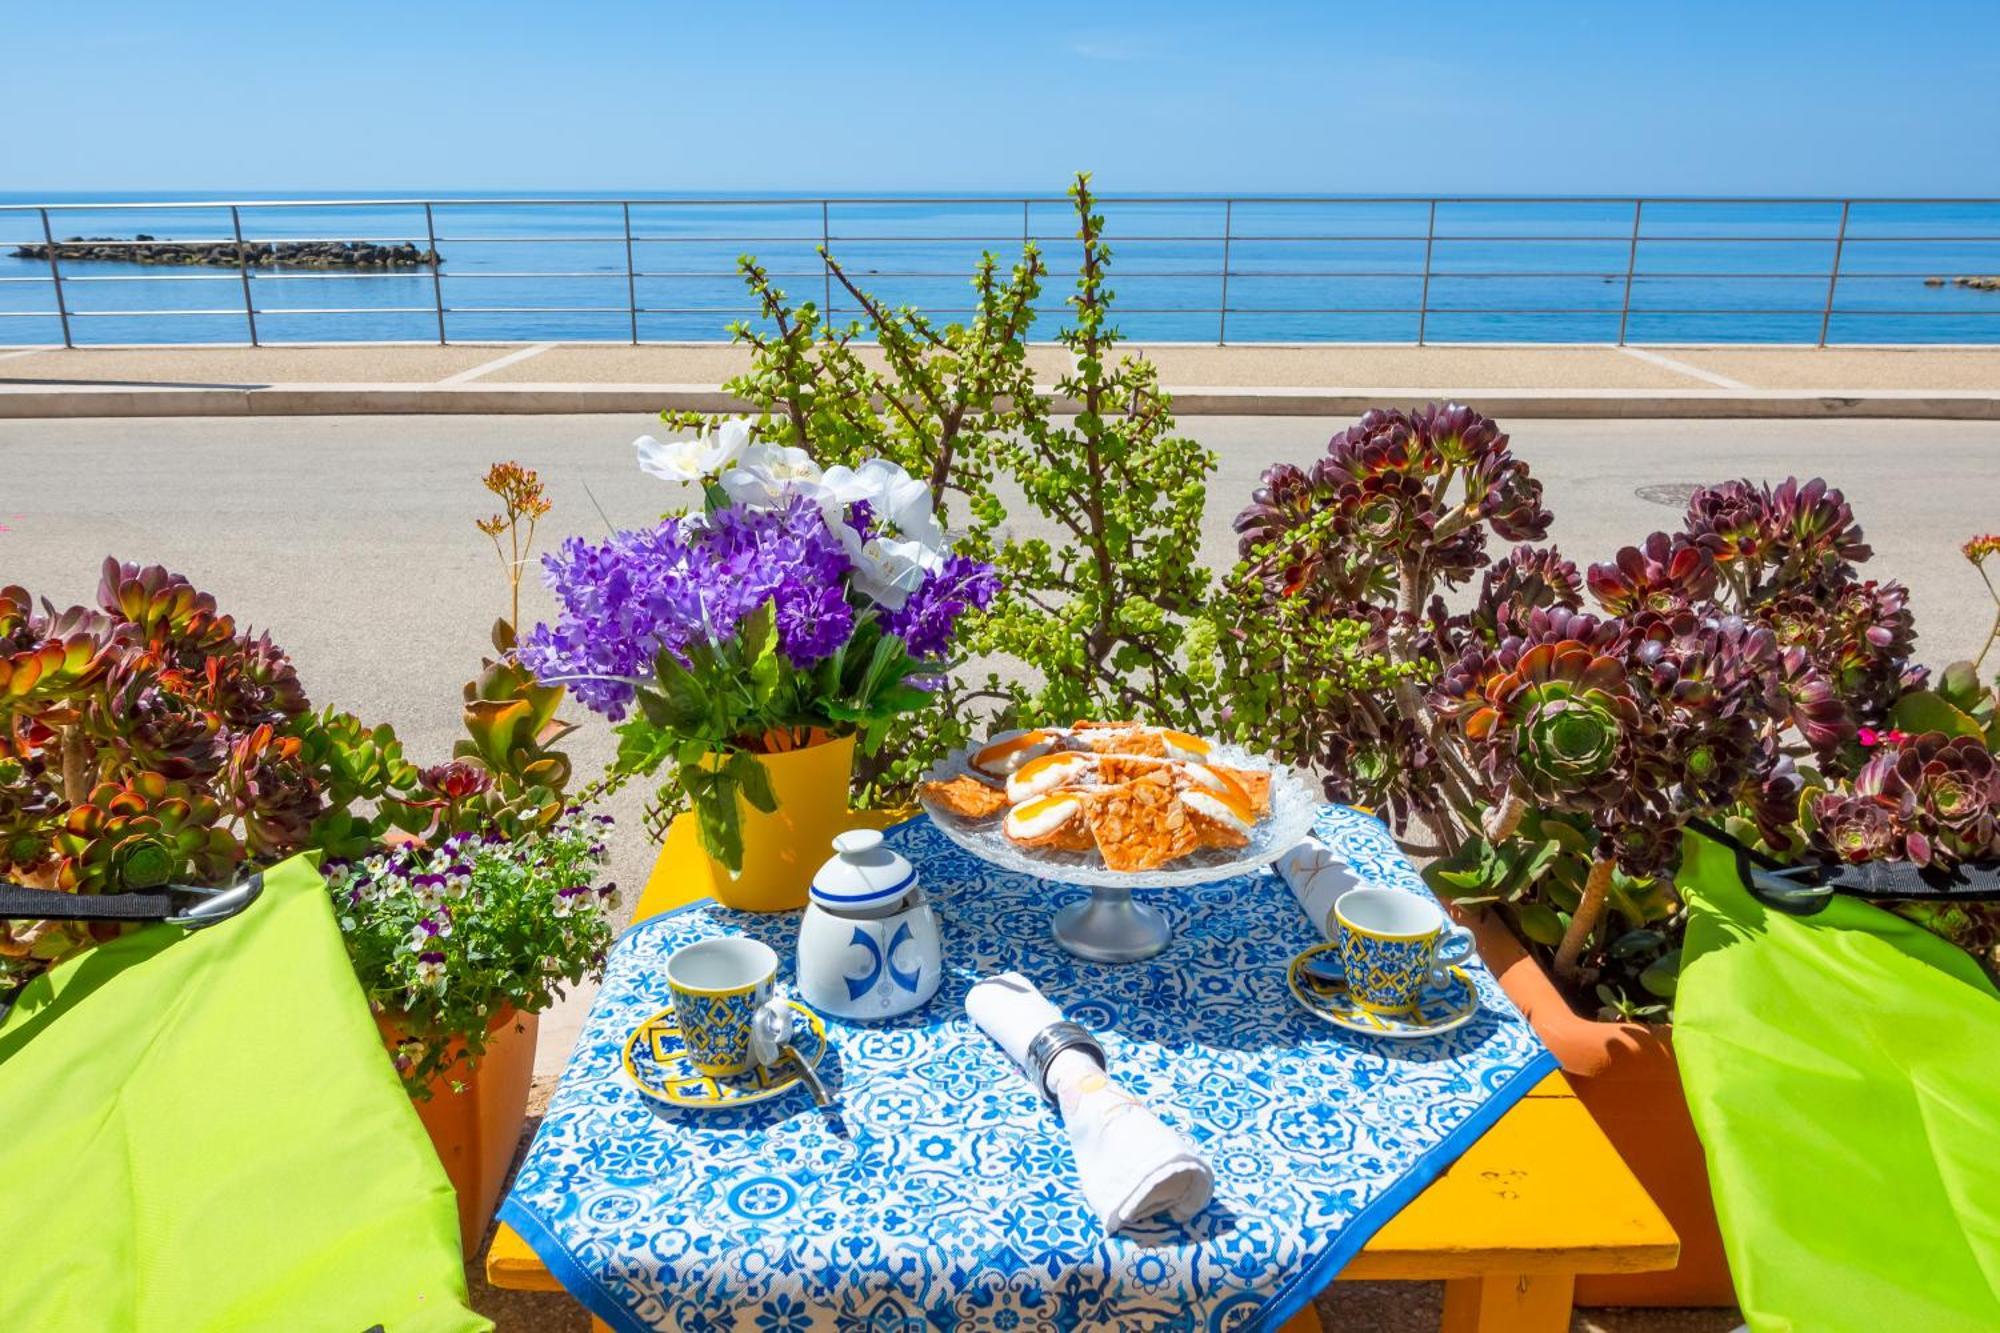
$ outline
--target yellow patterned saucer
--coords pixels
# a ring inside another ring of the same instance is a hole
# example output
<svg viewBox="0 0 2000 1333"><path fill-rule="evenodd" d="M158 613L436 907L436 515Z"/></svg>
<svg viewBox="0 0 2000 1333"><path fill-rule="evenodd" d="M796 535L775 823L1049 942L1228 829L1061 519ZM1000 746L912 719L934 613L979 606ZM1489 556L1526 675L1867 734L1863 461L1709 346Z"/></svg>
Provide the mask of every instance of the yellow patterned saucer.
<svg viewBox="0 0 2000 1333"><path fill-rule="evenodd" d="M1396 1039L1416 1039L1444 1034L1468 1023L1480 1008L1475 984L1463 968L1448 967L1446 983L1426 986L1413 1013L1386 1016L1366 1009L1350 1000L1345 980L1333 980L1324 973L1339 974L1340 964L1337 945L1328 943L1306 950L1292 960L1287 973L1288 986L1295 999L1310 1013L1339 1027L1365 1035ZM1313 963L1314 971L1306 971L1306 964Z"/></svg>
<svg viewBox="0 0 2000 1333"><path fill-rule="evenodd" d="M701 1073L688 1059L675 1012L670 1008L653 1015L635 1029L624 1048L623 1063L627 1075L644 1095L676 1106L702 1108L732 1108L761 1102L785 1094L803 1083L800 1074L789 1062L773 1067L759 1067L741 1074L715 1077ZM801 1021L794 1025L793 1046L809 1065L817 1068L828 1046L824 1022L797 1000L789 1002Z"/></svg>

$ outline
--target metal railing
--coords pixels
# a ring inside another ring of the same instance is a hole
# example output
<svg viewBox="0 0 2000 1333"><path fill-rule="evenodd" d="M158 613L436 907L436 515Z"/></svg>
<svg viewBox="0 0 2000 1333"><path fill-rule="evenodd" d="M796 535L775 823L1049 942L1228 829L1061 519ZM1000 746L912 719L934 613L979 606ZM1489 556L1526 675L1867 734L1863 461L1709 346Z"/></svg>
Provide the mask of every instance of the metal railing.
<svg viewBox="0 0 2000 1333"><path fill-rule="evenodd" d="M2000 294L1989 308L1920 309L1841 304L1842 291L1887 279L1937 279L1933 268L1844 267L1858 253L1882 246L2000 246L2000 200L1963 198L1340 196L1105 196L1098 202L1118 223L1132 223L1149 210L1181 225L1162 231L1133 230L1106 235L1115 250L1140 253L1139 267L1122 260L1114 278L1214 282L1213 305L1119 304L1120 316L1212 317L1216 344L1230 342L1230 326L1286 319L1414 318L1416 345L1426 344L1445 317L1595 317L1617 333L1594 341L1626 345L1636 317L1791 318L1816 326L1818 345L1826 345L1834 320L2000 315ZM22 230L11 221L27 221L38 237L0 236L0 246L46 244L47 274L0 276L0 283L41 283L53 294L53 309L0 309L0 318L55 318L65 346L76 345L74 321L119 317L155 320L240 316L250 345L264 344L258 321L304 316L430 316L438 344L448 343L451 316L614 316L632 345L642 343L642 317L744 314L745 306L650 304L641 300L641 282L713 282L734 277L734 268L647 267L638 255L659 246L813 246L843 263L843 246L893 252L947 243L998 246L1075 242L1069 231L1036 231L1035 211L1067 209L1065 198L962 196L666 199L506 198L206 201L0 204L0 234ZM95 275L66 271L51 214L173 213L185 210L227 211L227 236L117 241L122 246L236 245L234 272ZM251 263L248 246L328 239L423 245L432 258L419 270L269 269ZM496 244L622 246L623 268L532 270L443 267L438 252ZM1634 305L1635 290L1651 282L1824 283L1823 298L1800 304L1734 306ZM352 216L385 210L423 216L423 234L320 237L245 233L245 214L316 209ZM73 298L80 283L231 282L241 300L219 308L82 309ZM1598 281L1621 289L1617 306L1439 303L1442 285L1502 281ZM260 298L267 284L425 277L430 301L412 305L275 304ZM594 210L619 219L613 234L481 234L438 225L460 210ZM575 284L622 279L623 303L448 304L445 285L510 280ZM1654 246L1692 247L1708 255L1762 246L1827 247L1825 268L1648 267L1641 258ZM1402 280L1416 288L1415 304L1242 304L1245 289L1277 280L1307 293L1342 283ZM969 211L989 217L1019 206L1021 228L970 234L850 231L843 214L910 208L929 221ZM1621 248L1623 266L1463 268L1440 253L1469 245L1490 256L1519 246L1534 255L1572 246ZM1407 228L1322 231L1244 229L1246 212L1271 217L1311 208L1356 214L1388 208L1412 219ZM754 217L817 217L817 229L759 226L719 233L647 229L666 213ZM1856 213L1898 209L1915 217L1927 208L1974 214L1969 229L1927 233L1921 219L1887 231L1856 228ZM1831 225L1818 231L1732 231L1729 214L1758 209L1823 213ZM1366 262L1360 267L1312 267L1314 249L1392 247L1421 255L1420 265ZM1218 267L1147 269L1147 252L1171 256L1174 247L1220 248ZM827 312L841 315L831 266L817 261L808 269L772 269L773 278L816 280ZM864 273L865 281L962 277L964 272L875 266ZM1725 215L1720 225L1690 228L1704 210ZM1299 265L1248 257L1306 255ZM1507 215L1518 211L1531 229L1515 230ZM926 305L941 316L967 310ZM1999 248L1986 271L2000 272Z"/></svg>

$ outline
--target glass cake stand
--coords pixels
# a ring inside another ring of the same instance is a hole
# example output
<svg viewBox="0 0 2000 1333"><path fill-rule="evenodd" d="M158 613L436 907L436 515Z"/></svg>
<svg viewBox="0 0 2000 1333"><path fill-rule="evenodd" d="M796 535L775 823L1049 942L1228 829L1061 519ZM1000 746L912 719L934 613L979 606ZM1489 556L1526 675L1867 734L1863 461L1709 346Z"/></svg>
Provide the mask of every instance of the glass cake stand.
<svg viewBox="0 0 2000 1333"><path fill-rule="evenodd" d="M1313 785L1303 775L1232 745L1215 749L1210 760L1227 767L1266 770L1272 777L1270 809L1251 832L1249 844L1240 848L1202 848L1161 868L1127 873L1107 867L1098 851L1070 852L1021 848L1002 832L1003 813L984 820L964 819L923 798L922 804L935 825L953 843L986 863L1055 884L1090 888L1091 896L1057 911L1051 928L1058 945L1076 956L1103 963L1133 963L1159 954L1172 939L1165 914L1133 897L1134 890L1190 887L1227 879L1269 864L1310 834L1320 804ZM1001 736L949 755L925 774L925 781L946 780L971 772L967 762L971 753Z"/></svg>

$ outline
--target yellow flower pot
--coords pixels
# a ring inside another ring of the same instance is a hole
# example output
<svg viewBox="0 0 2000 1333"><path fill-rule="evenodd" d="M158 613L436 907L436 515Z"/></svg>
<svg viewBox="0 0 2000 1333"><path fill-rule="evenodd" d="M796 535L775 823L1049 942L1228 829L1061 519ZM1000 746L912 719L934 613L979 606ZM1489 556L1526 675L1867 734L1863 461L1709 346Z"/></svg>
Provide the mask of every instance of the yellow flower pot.
<svg viewBox="0 0 2000 1333"><path fill-rule="evenodd" d="M709 882L702 889L725 907L747 911L772 912L804 908L813 874L831 854L830 841L851 824L848 809L856 738L852 735L758 756L768 773L778 806L768 815L737 796L743 843L743 862L740 874L732 877L726 867L704 854L703 860Z"/></svg>

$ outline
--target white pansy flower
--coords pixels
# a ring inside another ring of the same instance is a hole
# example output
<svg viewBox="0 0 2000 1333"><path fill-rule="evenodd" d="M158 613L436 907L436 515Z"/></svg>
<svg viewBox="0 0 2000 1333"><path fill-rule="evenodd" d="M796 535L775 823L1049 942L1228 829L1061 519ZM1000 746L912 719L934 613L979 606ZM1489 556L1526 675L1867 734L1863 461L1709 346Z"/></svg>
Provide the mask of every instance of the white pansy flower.
<svg viewBox="0 0 2000 1333"><path fill-rule="evenodd" d="M821 470L804 449L759 443L745 449L739 464L722 475L719 484L732 503L751 510L781 507L792 495L804 495L825 508L827 494Z"/></svg>
<svg viewBox="0 0 2000 1333"><path fill-rule="evenodd" d="M751 426L746 420L733 419L723 423L720 429L691 439L663 442L649 435L639 437L634 443L640 469L650 475L672 482L699 482L723 472L743 453L750 440Z"/></svg>

